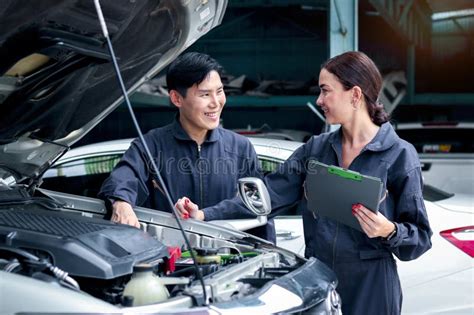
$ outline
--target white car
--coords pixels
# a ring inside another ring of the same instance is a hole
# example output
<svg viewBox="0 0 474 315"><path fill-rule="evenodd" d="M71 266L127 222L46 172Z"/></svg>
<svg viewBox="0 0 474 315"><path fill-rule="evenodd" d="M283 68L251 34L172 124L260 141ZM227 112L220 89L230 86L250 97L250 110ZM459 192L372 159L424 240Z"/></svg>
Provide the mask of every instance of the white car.
<svg viewBox="0 0 474 315"><path fill-rule="evenodd" d="M44 174L42 188L90 197L96 197L103 182L120 159L123 154L129 147L133 139L122 139L81 146L69 151ZM264 172L271 172L291 155L303 143L299 142L274 139L256 138L249 138L255 149ZM277 246L290 250L302 256L304 255L303 227L301 217L295 213L289 213L288 215L278 216L275 221L277 236ZM239 226L233 226L241 230Z"/></svg>
<svg viewBox="0 0 474 315"><path fill-rule="evenodd" d="M102 200L79 195L70 194L39 188L44 174L58 158L120 104L126 96L147 80L155 76L195 41L222 22L228 0L178 1L174 0L26 1L7 0L0 4L0 262L0 314L40 313L175 314L236 314L311 313L337 315L341 313L341 304L336 290L337 278L330 268L315 258L306 259L263 240L240 231L197 220L180 220L171 214L139 207L134 208L142 229L106 220L107 210ZM253 213L266 215L271 209L261 179L248 178L239 182L244 202ZM91 174L103 175L102 163L99 168L87 164L82 166ZM77 174L81 167L77 165L68 169Z"/></svg>
<svg viewBox="0 0 474 315"><path fill-rule="evenodd" d="M448 192L468 194L474 195L474 143L471 136L474 132L474 123L468 122L450 122L426 122L400 123L396 124L396 130L398 135L414 145L418 153L422 166L424 182Z"/></svg>
<svg viewBox="0 0 474 315"><path fill-rule="evenodd" d="M424 190L425 203L433 233L432 239L433 247L426 253L414 261L398 263L399 271L404 295L403 314L473 314L474 310L474 199L472 195L447 193L426 184ZM75 194L96 194L101 184L123 153L130 146L131 138L82 146L66 153L44 176L44 186L56 190L73 189ZM249 138L254 146L264 171L269 172L273 170L304 143L299 142L260 138ZM301 215L294 208L292 213L275 217L278 246L302 255L304 254L304 241ZM84 188L85 182L89 188Z"/></svg>

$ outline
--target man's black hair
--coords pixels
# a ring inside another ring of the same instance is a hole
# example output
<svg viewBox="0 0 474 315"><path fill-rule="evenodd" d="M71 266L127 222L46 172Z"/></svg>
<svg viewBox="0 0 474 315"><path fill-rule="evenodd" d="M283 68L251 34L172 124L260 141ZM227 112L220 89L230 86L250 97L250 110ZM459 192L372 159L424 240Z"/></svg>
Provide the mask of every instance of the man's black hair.
<svg viewBox="0 0 474 315"><path fill-rule="evenodd" d="M206 54L195 52L189 52L180 56L171 63L168 69L166 78L168 90L177 90L184 98L186 95L187 89L191 87L195 84L200 84L211 71L215 71L220 75L221 75L223 68L218 62Z"/></svg>

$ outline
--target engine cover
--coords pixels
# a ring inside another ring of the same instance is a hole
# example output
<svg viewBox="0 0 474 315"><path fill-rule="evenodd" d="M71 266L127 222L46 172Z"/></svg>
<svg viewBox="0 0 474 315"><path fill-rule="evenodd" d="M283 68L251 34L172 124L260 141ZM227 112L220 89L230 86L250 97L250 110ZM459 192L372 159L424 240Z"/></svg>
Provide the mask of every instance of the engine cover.
<svg viewBox="0 0 474 315"><path fill-rule="evenodd" d="M74 214L38 209L33 205L10 207L6 209L0 209L0 245L48 253L52 259L52 263L73 276L77 276L102 279L111 279L132 273L133 266L139 263L146 262L150 263L168 256L168 248L145 232L133 227L95 218L89 218Z"/></svg>

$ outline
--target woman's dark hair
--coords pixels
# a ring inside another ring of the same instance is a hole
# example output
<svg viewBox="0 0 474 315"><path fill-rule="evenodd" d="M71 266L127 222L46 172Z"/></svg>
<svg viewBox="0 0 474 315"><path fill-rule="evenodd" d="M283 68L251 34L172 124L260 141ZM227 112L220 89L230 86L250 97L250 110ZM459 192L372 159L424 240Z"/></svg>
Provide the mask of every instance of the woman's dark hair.
<svg viewBox="0 0 474 315"><path fill-rule="evenodd" d="M189 52L180 56L171 63L168 69L166 78L168 90L177 90L182 96L186 96L187 89L191 87L195 84L200 84L211 71L216 71L220 76L222 73L222 66L215 60L206 54L194 52Z"/></svg>
<svg viewBox="0 0 474 315"><path fill-rule="evenodd" d="M377 100L382 86L382 77L375 63L364 53L356 51L350 51L334 57L325 62L321 68L326 70L336 76L346 90L348 90L355 86L360 87L365 98L369 114L373 122L379 126L389 120L389 116L385 111L383 105Z"/></svg>

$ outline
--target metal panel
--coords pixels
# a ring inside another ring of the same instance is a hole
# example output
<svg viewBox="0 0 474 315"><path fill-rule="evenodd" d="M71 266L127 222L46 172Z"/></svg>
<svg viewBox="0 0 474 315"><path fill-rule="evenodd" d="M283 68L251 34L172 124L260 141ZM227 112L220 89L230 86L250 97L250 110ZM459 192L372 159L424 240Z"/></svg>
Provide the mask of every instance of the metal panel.
<svg viewBox="0 0 474 315"><path fill-rule="evenodd" d="M414 104L418 104L443 105L449 104L450 105L474 105L474 93L426 93L424 94L416 94L414 98Z"/></svg>
<svg viewBox="0 0 474 315"><path fill-rule="evenodd" d="M431 39L431 29L432 25L431 20L431 9L426 0L395 0L391 1L377 0L368 0L372 5L381 15L388 24L404 38L408 41L422 48L429 48Z"/></svg>
<svg viewBox="0 0 474 315"><path fill-rule="evenodd" d="M232 8L228 10L221 26L194 44L190 50L208 53L219 61L224 67L227 73L236 76L245 74L247 79L252 80L258 83L264 80L280 80L305 81L316 76L319 72L319 66L326 58L327 21L326 10L302 7L296 5L287 8L281 7L270 7Z"/></svg>
<svg viewBox="0 0 474 315"><path fill-rule="evenodd" d="M330 0L329 19L329 57L335 56L347 51L358 50L358 0Z"/></svg>

